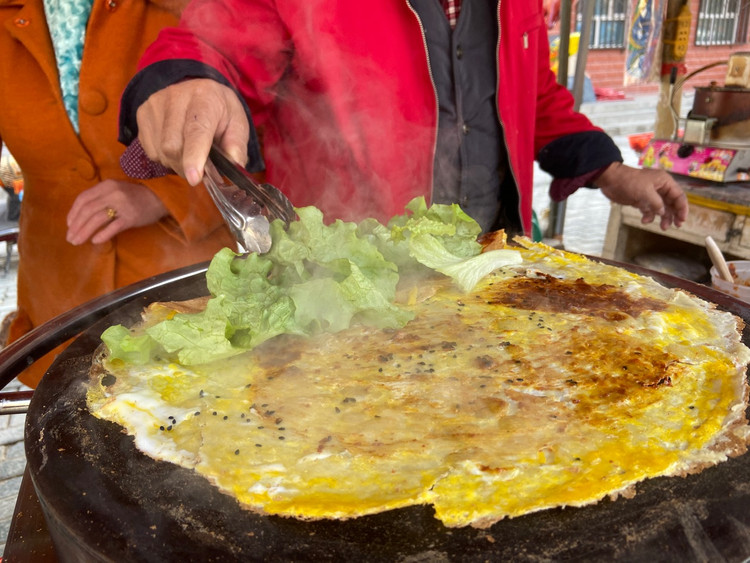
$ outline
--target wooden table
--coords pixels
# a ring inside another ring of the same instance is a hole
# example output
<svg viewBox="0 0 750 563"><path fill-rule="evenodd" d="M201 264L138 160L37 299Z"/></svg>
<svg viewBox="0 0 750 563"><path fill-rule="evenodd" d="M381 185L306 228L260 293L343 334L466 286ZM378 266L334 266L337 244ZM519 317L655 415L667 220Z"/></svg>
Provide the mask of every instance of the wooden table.
<svg viewBox="0 0 750 563"><path fill-rule="evenodd" d="M657 222L645 225L641 223L641 214L636 208L612 204L602 256L609 259L632 263L637 256L652 253L675 253L711 265L705 249L705 237L711 235L728 259L750 259L750 183L738 183L720 184L684 176L674 176L687 194L690 209L688 218L683 226L662 231Z"/></svg>

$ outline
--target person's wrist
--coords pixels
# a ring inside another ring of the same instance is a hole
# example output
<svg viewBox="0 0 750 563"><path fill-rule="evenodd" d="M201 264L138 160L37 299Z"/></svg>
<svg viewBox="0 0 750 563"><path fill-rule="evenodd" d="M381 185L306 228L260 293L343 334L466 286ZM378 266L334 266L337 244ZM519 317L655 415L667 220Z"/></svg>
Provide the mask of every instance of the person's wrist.
<svg viewBox="0 0 750 563"><path fill-rule="evenodd" d="M606 187L612 184L620 170L623 165L621 162L615 161L605 168L601 174L594 178L592 182L595 186L600 187Z"/></svg>

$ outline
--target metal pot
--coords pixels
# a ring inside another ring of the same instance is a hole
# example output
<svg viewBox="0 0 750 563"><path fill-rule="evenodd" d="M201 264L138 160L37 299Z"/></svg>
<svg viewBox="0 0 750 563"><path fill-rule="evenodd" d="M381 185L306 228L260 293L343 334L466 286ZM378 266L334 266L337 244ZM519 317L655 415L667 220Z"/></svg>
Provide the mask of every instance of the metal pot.
<svg viewBox="0 0 750 563"><path fill-rule="evenodd" d="M692 110L689 114L688 119L704 118L712 122L709 142L736 143L745 146L750 138L750 89L738 87L726 87L711 86L707 87L696 87Z"/></svg>
<svg viewBox="0 0 750 563"><path fill-rule="evenodd" d="M112 323L128 323L138 318L144 305L155 300L182 299L206 294L202 268L161 278L99 301L109 313L89 328L57 359L34 394L27 417L25 441L29 472L47 523L57 557L63 561L152 561L185 560L217 561L334 560L397 561L571 560L662 560L668 557L690 562L708 559L746 560L750 551L750 453L684 478L657 478L638 484L638 493L633 499L604 500L593 506L547 510L500 522L485 530L444 528L428 507L410 507L345 521L309 522L255 514L245 510L194 472L143 456L118 426L92 417L85 407L85 380L102 331ZM616 264L649 275L667 285L685 288L750 322L750 306L707 287L629 265ZM750 343L747 330L742 339Z"/></svg>

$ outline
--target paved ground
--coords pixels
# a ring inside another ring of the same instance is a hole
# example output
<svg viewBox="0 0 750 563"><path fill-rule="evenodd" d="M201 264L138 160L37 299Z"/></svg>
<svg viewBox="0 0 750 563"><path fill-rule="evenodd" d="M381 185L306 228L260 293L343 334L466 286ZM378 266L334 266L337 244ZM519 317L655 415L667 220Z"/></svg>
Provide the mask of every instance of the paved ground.
<svg viewBox="0 0 750 563"><path fill-rule="evenodd" d="M568 200L565 216L563 244L566 250L599 256L602 250L609 212L609 201L597 190L581 189ZM0 554L3 551L25 463L23 444L24 415L0 415ZM9 272L6 276L2 270L2 261L5 256L5 243L0 243L0 319L14 310L16 303L16 277L18 254L14 251ZM537 169L535 173L534 206L543 224L548 215L549 199L547 192L550 180L548 175ZM637 165L635 153L629 148L626 136L614 136L621 149L626 163ZM14 380L4 391L26 389Z"/></svg>
<svg viewBox="0 0 750 563"><path fill-rule="evenodd" d="M0 553L2 552L8 532L25 464L23 438L25 415L0 415ZM18 254L14 249L11 261L11 268L6 276L0 267L0 320L15 309L16 303L16 277ZM17 381L13 382L4 388L2 392L7 392L28 389ZM5 256L5 243L0 243L0 266Z"/></svg>

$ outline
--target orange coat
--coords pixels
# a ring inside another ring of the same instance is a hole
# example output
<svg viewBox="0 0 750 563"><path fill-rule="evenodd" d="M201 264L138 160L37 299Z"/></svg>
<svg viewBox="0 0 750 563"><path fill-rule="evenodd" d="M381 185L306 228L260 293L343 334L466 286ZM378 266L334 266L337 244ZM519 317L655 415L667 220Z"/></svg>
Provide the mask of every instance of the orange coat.
<svg viewBox="0 0 750 563"><path fill-rule="evenodd" d="M203 185L193 188L176 176L146 181L168 209L169 215L159 223L123 232L107 244L74 246L66 242L66 215L77 195L106 178L129 180L118 164L124 147L117 142L117 121L121 92L134 73L140 55L162 27L177 22L164 1L132 0L94 0L86 37L80 77L79 104L80 135L76 134L63 107L54 53L45 20L42 0L0 0L0 137L21 166L25 182L19 235L18 314L11 326L9 340L15 340L34 327L90 299L152 275L210 259L220 248L234 243ZM19 378L28 385L35 386L59 349L28 368Z"/></svg>

